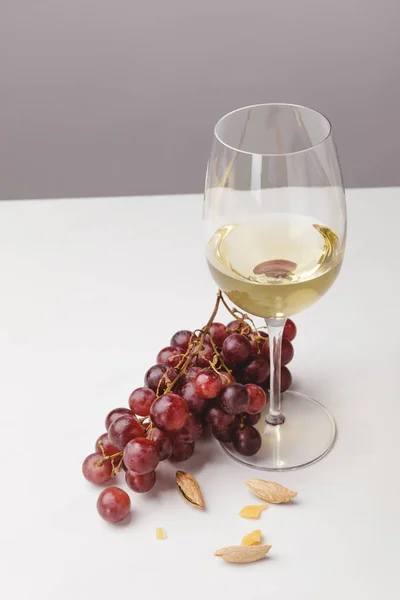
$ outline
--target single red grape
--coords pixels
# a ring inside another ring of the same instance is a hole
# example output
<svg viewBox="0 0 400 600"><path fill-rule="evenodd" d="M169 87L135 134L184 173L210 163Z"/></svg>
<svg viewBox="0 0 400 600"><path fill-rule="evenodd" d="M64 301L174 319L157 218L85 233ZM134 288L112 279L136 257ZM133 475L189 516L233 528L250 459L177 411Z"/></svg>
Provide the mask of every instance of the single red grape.
<svg viewBox="0 0 400 600"><path fill-rule="evenodd" d="M295 324L291 319L287 319L287 320L284 327L283 333L283 337L287 339L291 342L295 339L297 332L297 328Z"/></svg>
<svg viewBox="0 0 400 600"><path fill-rule="evenodd" d="M181 393L182 396L187 403L190 411L195 414L199 415L203 413L205 408L207 404L207 400L199 395L196 391L194 383L190 382L183 386Z"/></svg>
<svg viewBox="0 0 400 600"><path fill-rule="evenodd" d="M194 415L190 413L188 418L185 424L182 429L175 433L171 434L173 441L184 442L193 442L200 438L203 432L203 426L199 418Z"/></svg>
<svg viewBox="0 0 400 600"><path fill-rule="evenodd" d="M231 367L237 366L244 363L249 358L251 349L250 341L242 334L230 334L225 340L222 346L222 352L224 361Z"/></svg>
<svg viewBox="0 0 400 600"><path fill-rule="evenodd" d="M194 359L196 365L202 368L208 367L212 361L214 356L214 352L212 347L209 343L205 342L204 343L199 353Z"/></svg>
<svg viewBox="0 0 400 600"><path fill-rule="evenodd" d="M209 399L215 398L218 395L222 388L222 383L220 375L216 372L211 370L204 370L199 373L194 381L195 390L198 394L204 398Z"/></svg>
<svg viewBox="0 0 400 600"><path fill-rule="evenodd" d="M229 427L225 428L220 428L213 425L212 428L212 432L214 436L217 440L221 442L226 443L232 442L236 431L239 427L240 422L238 418L235 418L233 422Z"/></svg>
<svg viewBox="0 0 400 600"><path fill-rule="evenodd" d="M285 365L281 370L281 393L285 392L286 391L291 387L292 383L292 377L291 373L288 368Z"/></svg>
<svg viewBox="0 0 400 600"><path fill-rule="evenodd" d="M235 421L235 414L229 414L226 412L219 406L215 404L216 405L211 406L207 412L206 420L214 427L221 430L226 429L232 426Z"/></svg>
<svg viewBox="0 0 400 600"><path fill-rule="evenodd" d="M292 384L292 376L289 370L286 366L285 366L281 368L281 393L283 393L289 389L289 388ZM268 378L262 385L263 389L267 392L269 392L270 388L270 378Z"/></svg>
<svg viewBox="0 0 400 600"><path fill-rule="evenodd" d="M228 335L226 328L222 323L213 322L210 327L209 331L209 335L216 346L219 347L221 346Z"/></svg>
<svg viewBox="0 0 400 600"><path fill-rule="evenodd" d="M164 460L167 458L169 458L172 452L173 444L172 440L167 436L167 434L156 427L152 426L151 437L152 441L156 444L160 461Z"/></svg>
<svg viewBox="0 0 400 600"><path fill-rule="evenodd" d="M233 414L238 414L246 411L250 401L250 396L248 391L245 386L237 383L229 385L221 391L219 398L222 408L227 412Z"/></svg>
<svg viewBox="0 0 400 600"><path fill-rule="evenodd" d="M141 493L145 493L149 491L153 488L156 480L156 471L151 471L144 474L139 474L129 470L126 471L125 478L126 482L129 488L136 492Z"/></svg>
<svg viewBox="0 0 400 600"><path fill-rule="evenodd" d="M251 354L259 354L262 346L265 341L266 338L268 338L268 334L262 331L253 331L247 336L250 341L251 347Z"/></svg>
<svg viewBox="0 0 400 600"><path fill-rule="evenodd" d="M228 334L237 333L247 334L250 333L251 329L250 327L245 321L233 320L226 326L226 331L227 329Z"/></svg>
<svg viewBox="0 0 400 600"><path fill-rule="evenodd" d="M140 387L133 391L129 399L129 405L132 412L140 416L145 417L150 414L150 408L152 404L156 397L155 392L151 389L147 387Z"/></svg>
<svg viewBox="0 0 400 600"><path fill-rule="evenodd" d="M166 364L156 364L151 367L146 373L145 378L145 385L155 392L163 393L166 389L167 385L175 379L177 375L176 371Z"/></svg>
<svg viewBox="0 0 400 600"><path fill-rule="evenodd" d="M172 367L176 367L181 361L184 353L181 348L173 346L169 346L164 348L158 353L157 358L157 363L162 363L167 364Z"/></svg>
<svg viewBox="0 0 400 600"><path fill-rule="evenodd" d="M97 502L97 509L101 517L105 520L112 523L116 523L123 520L127 516L130 511L131 503L128 494L120 488L116 487L109 487L102 491Z"/></svg>
<svg viewBox="0 0 400 600"><path fill-rule="evenodd" d="M122 407L123 408L117 408L112 410L107 416L105 422L105 426L107 430L108 430L112 422L119 418L120 416L125 415L132 415L132 411L130 409Z"/></svg>
<svg viewBox="0 0 400 600"><path fill-rule="evenodd" d="M170 458L172 461L179 462L184 461L190 458L194 452L195 446L195 442L174 442L173 446L173 450Z"/></svg>
<svg viewBox="0 0 400 600"><path fill-rule="evenodd" d="M189 415L188 405L182 397L174 393L170 393L159 397L153 402L150 413L151 418L154 424L160 429L164 431L173 432L180 430L184 425Z"/></svg>
<svg viewBox="0 0 400 600"><path fill-rule="evenodd" d="M251 355L257 355L260 351L260 346L259 341L254 338L255 337L248 336L249 342L250 340L251 351Z"/></svg>
<svg viewBox="0 0 400 600"><path fill-rule="evenodd" d="M182 388L188 383L192 382L200 371L203 370L199 367L194 365L189 367L187 371L183 374L179 380L180 385L181 384Z"/></svg>
<svg viewBox="0 0 400 600"><path fill-rule="evenodd" d="M198 337L194 333L188 330L181 330L174 334L170 341L171 346L177 347L181 348L185 353L188 348L190 342L192 342Z"/></svg>
<svg viewBox="0 0 400 600"><path fill-rule="evenodd" d="M258 355L251 355L246 365L242 366L238 371L235 371L236 379L240 382L244 384L250 383L259 384L263 383L267 378L269 374L270 368L268 359L264 356Z"/></svg>
<svg viewBox="0 0 400 600"><path fill-rule="evenodd" d="M221 430L214 427L212 427L212 433L215 438L219 441L223 443L227 443L232 442L235 431L233 428L225 429L221 429Z"/></svg>
<svg viewBox="0 0 400 600"><path fill-rule="evenodd" d="M261 417L261 415L260 413L256 414L250 414L244 413L243 416L243 420L246 425L251 425L253 426L258 423Z"/></svg>
<svg viewBox="0 0 400 600"><path fill-rule="evenodd" d="M282 346L281 361L281 365L283 366L289 363L293 358L294 354L294 350L293 346L289 340L285 338L282 338ZM265 356L270 360L270 343L269 337L262 346L261 353Z"/></svg>
<svg viewBox="0 0 400 600"><path fill-rule="evenodd" d="M131 440L137 437L144 437L144 429L133 414L129 415L123 415L111 423L108 433L109 441L115 446L121 450L123 450L127 443Z"/></svg>
<svg viewBox="0 0 400 600"><path fill-rule="evenodd" d="M243 455L247 456L251 456L257 453L261 446L262 442L261 436L259 432L252 426L247 426L243 428L236 431L233 440L233 445L237 452Z"/></svg>
<svg viewBox="0 0 400 600"><path fill-rule="evenodd" d="M232 383L236 383L236 378L232 375L234 374L224 371L220 371L219 373L222 383L222 389L224 388L228 385Z"/></svg>
<svg viewBox="0 0 400 600"><path fill-rule="evenodd" d="M249 414L257 414L261 412L265 407L267 399L265 391L259 386L254 384L248 384L245 386L248 391L250 396L250 401L249 405L245 411Z"/></svg>
<svg viewBox="0 0 400 600"><path fill-rule="evenodd" d="M97 439L95 447L95 451L98 453L102 455L102 453L100 447L99 442L102 444L104 451L107 456L110 456L119 452L120 450L109 441L108 434L104 433Z"/></svg>
<svg viewBox="0 0 400 600"><path fill-rule="evenodd" d="M127 468L139 474L144 474L154 470L157 466L159 462L159 456L157 446L153 440L142 437L131 440L126 446L125 445L123 456L124 463Z"/></svg>
<svg viewBox="0 0 400 600"><path fill-rule="evenodd" d="M101 455L95 453L86 457L82 465L82 472L85 478L92 483L99 484L103 484L111 478L112 474L112 469L111 460L103 461Z"/></svg>

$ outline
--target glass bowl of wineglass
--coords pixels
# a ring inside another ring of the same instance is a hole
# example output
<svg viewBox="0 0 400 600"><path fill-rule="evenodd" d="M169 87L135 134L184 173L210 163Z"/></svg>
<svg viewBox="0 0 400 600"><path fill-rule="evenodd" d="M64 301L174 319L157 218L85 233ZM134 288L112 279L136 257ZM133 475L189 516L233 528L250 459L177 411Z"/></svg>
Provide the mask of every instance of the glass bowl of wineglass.
<svg viewBox="0 0 400 600"><path fill-rule="evenodd" d="M268 470L290 470L312 464L327 454L334 444L337 427L329 411L316 400L298 392L287 391L281 397L281 359L282 335L286 320L314 304L330 289L340 271L346 243L346 202L340 166L329 120L315 110L293 104L261 104L241 108L222 117L215 126L213 144L207 168L203 216L207 235L206 256L211 274L220 289L234 304L245 312L265 319L269 337L270 371L269 401L265 414L257 426L262 438L262 447L254 456L242 456L229 443L223 446L234 459L254 468Z"/></svg>

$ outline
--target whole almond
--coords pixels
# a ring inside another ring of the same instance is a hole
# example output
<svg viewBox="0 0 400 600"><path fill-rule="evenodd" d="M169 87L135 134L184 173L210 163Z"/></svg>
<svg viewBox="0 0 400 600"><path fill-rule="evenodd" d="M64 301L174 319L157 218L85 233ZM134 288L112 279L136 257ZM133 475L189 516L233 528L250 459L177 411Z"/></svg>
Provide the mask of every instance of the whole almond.
<svg viewBox="0 0 400 600"><path fill-rule="evenodd" d="M243 564L257 561L266 556L272 546L268 545L258 545L256 546L231 546L217 550L214 554L227 562L241 564Z"/></svg>
<svg viewBox="0 0 400 600"><path fill-rule="evenodd" d="M201 490L199 485L195 478L191 474L181 471L176 471L176 482L179 490L184 499L188 502L193 506L200 508L205 508L205 504Z"/></svg>
<svg viewBox="0 0 400 600"><path fill-rule="evenodd" d="M297 496L297 492L296 492L284 487L277 483L268 481L261 479L248 479L245 483L256 496L267 502L277 504L282 503L286 503L292 500Z"/></svg>

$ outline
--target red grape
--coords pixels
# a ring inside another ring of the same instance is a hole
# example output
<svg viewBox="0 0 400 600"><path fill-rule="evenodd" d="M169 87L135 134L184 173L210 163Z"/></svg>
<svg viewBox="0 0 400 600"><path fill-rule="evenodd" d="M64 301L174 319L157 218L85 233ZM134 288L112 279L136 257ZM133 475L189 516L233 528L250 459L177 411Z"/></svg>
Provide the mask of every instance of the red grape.
<svg viewBox="0 0 400 600"><path fill-rule="evenodd" d="M225 340L222 346L222 352L224 361L230 366L237 366L244 363L249 358L251 349L250 341L242 334L230 334Z"/></svg>
<svg viewBox="0 0 400 600"><path fill-rule="evenodd" d="M147 372L145 376L145 385L155 392L163 393L166 389L167 385L175 379L177 375L176 371L169 366L165 364L156 364L151 367Z"/></svg>
<svg viewBox="0 0 400 600"><path fill-rule="evenodd" d="M251 354L259 354L262 346L265 341L266 338L268 338L268 334L262 331L252 331L247 337L249 338L251 346Z"/></svg>
<svg viewBox="0 0 400 600"><path fill-rule="evenodd" d="M244 413L243 416L243 420L246 425L251 425L253 426L258 423L261 417L261 415L260 413L256 414L250 414Z"/></svg>
<svg viewBox="0 0 400 600"><path fill-rule="evenodd" d="M105 520L112 523L116 523L123 520L127 516L130 511L131 503L128 494L120 488L116 487L108 487L100 495L97 502L97 509L101 517Z"/></svg>
<svg viewBox="0 0 400 600"><path fill-rule="evenodd" d="M131 440L137 437L144 437L144 429L133 414L129 415L123 415L111 423L108 433L109 441L115 446L121 450L123 450L127 443Z"/></svg>
<svg viewBox="0 0 400 600"><path fill-rule="evenodd" d="M224 388L228 385L232 383L236 383L236 378L230 373L225 371L221 371L219 372L222 383L222 389Z"/></svg>
<svg viewBox="0 0 400 600"><path fill-rule="evenodd" d="M170 345L172 346L181 348L185 353L188 348L190 342L193 342L197 337L193 332L186 330L182 330L175 333L171 339Z"/></svg>
<svg viewBox="0 0 400 600"><path fill-rule="evenodd" d="M281 365L283 366L289 363L293 358L294 354L294 350L293 346L289 340L285 338L282 338L282 346L281 361ZM261 351L263 355L270 359L270 350L269 339L267 339L262 347Z"/></svg>
<svg viewBox="0 0 400 600"><path fill-rule="evenodd" d="M207 422L217 429L227 429L232 426L235 421L235 414L229 414L222 409L219 405L214 405L210 407L207 413L207 417L206 418Z"/></svg>
<svg viewBox="0 0 400 600"><path fill-rule="evenodd" d="M251 330L250 326L244 321L234 320L227 324L226 330L229 334L234 333L239 333L248 334Z"/></svg>
<svg viewBox="0 0 400 600"><path fill-rule="evenodd" d="M220 375L214 371L210 370L204 370L199 373L194 381L195 391L202 397L208 399L214 398L218 395L222 388L222 383Z"/></svg>
<svg viewBox="0 0 400 600"><path fill-rule="evenodd" d="M185 401L187 402L189 410L193 413L198 415L203 413L207 403L206 399L202 397L196 392L194 382L185 384L181 391L181 394Z"/></svg>
<svg viewBox="0 0 400 600"><path fill-rule="evenodd" d="M250 396L250 401L249 405L245 411L249 414L257 414L261 412L265 407L267 399L265 391L259 386L254 384L248 384L245 386L248 391Z"/></svg>
<svg viewBox="0 0 400 600"><path fill-rule="evenodd" d="M295 339L297 332L297 328L295 324L291 319L287 319L287 320L284 327L283 333L283 337L287 339L291 342Z"/></svg>
<svg viewBox="0 0 400 600"><path fill-rule="evenodd" d="M232 442L234 437L235 433L239 426L239 421L236 417L230 427L224 428L219 428L213 425L212 428L212 432L215 438L219 441L225 443Z"/></svg>
<svg viewBox="0 0 400 600"><path fill-rule="evenodd" d="M156 397L155 392L151 389L147 387L140 387L133 391L129 399L129 404L131 411L135 414L145 417L150 414L150 408L152 404Z"/></svg>
<svg viewBox="0 0 400 600"><path fill-rule="evenodd" d="M119 449L110 442L107 433L105 433L100 436L96 442L95 449L96 452L102 455L101 448L100 450L99 442L102 444L104 451L107 456L110 456L119 452Z"/></svg>
<svg viewBox="0 0 400 600"><path fill-rule="evenodd" d="M289 388L292 384L292 376L289 370L286 366L285 366L281 368L281 393L283 393L289 389ZM267 381L262 384L263 389L267 392L269 392L270 388L270 378L268 378Z"/></svg>
<svg viewBox="0 0 400 600"><path fill-rule="evenodd" d="M251 355L256 355L259 353L260 349L259 341L249 336L249 338L251 349Z"/></svg>
<svg viewBox="0 0 400 600"><path fill-rule="evenodd" d="M160 461L164 460L167 458L169 458L172 452L173 444L172 440L168 437L166 433L155 427L153 427L151 433L151 437L152 441L156 444Z"/></svg>
<svg viewBox="0 0 400 600"><path fill-rule="evenodd" d="M182 348L171 346L169 346L164 348L158 353L157 358L157 363L162 363L167 364L170 366L175 367L179 364L183 357L184 352L182 352Z"/></svg>
<svg viewBox="0 0 400 600"><path fill-rule="evenodd" d="M244 384L250 383L259 384L263 383L267 378L269 374L270 369L268 360L265 356L257 355L252 355L249 360L247 364L243 366L236 372L235 372L237 380Z"/></svg>
<svg viewBox="0 0 400 600"><path fill-rule="evenodd" d="M82 465L82 472L85 478L92 483L99 484L103 484L111 478L112 474L112 469L111 460L103 461L101 455L95 453L86 457Z"/></svg>
<svg viewBox="0 0 400 600"><path fill-rule="evenodd" d="M209 335L216 346L220 347L221 346L228 335L226 328L222 323L214 322L213 322L210 327L209 331Z"/></svg>
<svg viewBox="0 0 400 600"><path fill-rule="evenodd" d="M173 450L170 459L177 462L185 461L191 457L194 451L195 446L195 442L174 442L173 446Z"/></svg>
<svg viewBox="0 0 400 600"><path fill-rule="evenodd" d="M233 440L233 444L237 452L243 455L247 456L251 456L257 453L261 446L262 442L261 435L253 426L247 426L243 428L236 431Z"/></svg>
<svg viewBox="0 0 400 600"><path fill-rule="evenodd" d="M285 392L286 391L291 387L292 383L292 377L291 373L288 368L285 365L281 370L281 393Z"/></svg>
<svg viewBox="0 0 400 600"><path fill-rule="evenodd" d="M250 396L248 391L245 386L237 383L229 385L221 391L219 398L221 403L222 408L227 412L233 414L238 414L246 411L249 405L250 401Z"/></svg>
<svg viewBox="0 0 400 600"><path fill-rule="evenodd" d="M174 393L170 393L159 397L153 402L150 413L153 423L160 429L164 431L172 432L180 430L184 425L189 415L188 405L182 397Z"/></svg>
<svg viewBox="0 0 400 600"><path fill-rule="evenodd" d="M172 440L180 442L191 442L195 441L200 438L203 432L203 426L199 418L194 415L190 413L188 418L185 424L182 429L172 435Z"/></svg>
<svg viewBox="0 0 400 600"><path fill-rule="evenodd" d="M154 470L157 466L159 462L158 450L155 442L149 439L141 437L131 440L125 447L123 457L124 463L127 468L139 474L144 474Z"/></svg>
<svg viewBox="0 0 400 600"><path fill-rule="evenodd" d="M199 353L194 359L196 365L202 368L208 367L212 361L214 356L214 352L212 347L209 343L205 342L204 343Z"/></svg>
<svg viewBox="0 0 400 600"><path fill-rule="evenodd" d="M132 415L132 411L130 409L122 407L123 408L117 408L112 410L107 416L105 422L105 426L107 430L108 430L112 422L119 418L120 416L125 415Z"/></svg>
<svg viewBox="0 0 400 600"><path fill-rule="evenodd" d="M196 366L190 366L187 371L183 374L179 380L179 384L180 383L182 387L188 383L192 382L200 371L202 370L200 367Z"/></svg>
<svg viewBox="0 0 400 600"><path fill-rule="evenodd" d="M145 493L149 491L154 486L156 479L156 471L151 471L144 474L139 474L132 471L128 470L125 475L125 479L127 484L129 488L136 492L141 493Z"/></svg>

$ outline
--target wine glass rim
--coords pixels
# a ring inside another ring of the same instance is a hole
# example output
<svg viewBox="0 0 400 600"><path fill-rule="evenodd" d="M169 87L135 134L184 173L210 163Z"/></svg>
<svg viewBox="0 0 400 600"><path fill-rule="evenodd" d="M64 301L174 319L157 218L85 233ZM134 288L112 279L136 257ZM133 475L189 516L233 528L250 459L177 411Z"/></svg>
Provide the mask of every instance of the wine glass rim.
<svg viewBox="0 0 400 600"><path fill-rule="evenodd" d="M268 156L272 157L297 155L311 151L325 143L330 138L332 131L332 125L330 120L321 112L303 105L292 103L284 103L272 102L270 103L259 103L240 107L229 112L222 116L217 122L214 127L214 136L221 144L233 151L247 155L260 156ZM260 107L283 106L306 110L324 119L328 125L328 131L325 137L321 140L305 149L290 152L276 153L264 153L252 152L236 148L225 142L217 133L217 129L225 119L238 112L248 109Z"/></svg>

